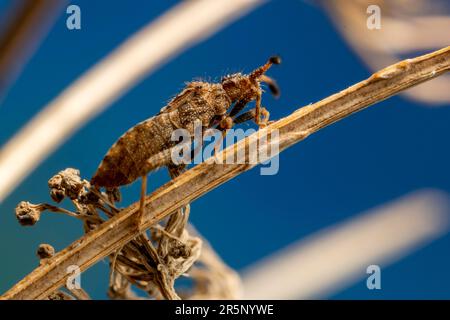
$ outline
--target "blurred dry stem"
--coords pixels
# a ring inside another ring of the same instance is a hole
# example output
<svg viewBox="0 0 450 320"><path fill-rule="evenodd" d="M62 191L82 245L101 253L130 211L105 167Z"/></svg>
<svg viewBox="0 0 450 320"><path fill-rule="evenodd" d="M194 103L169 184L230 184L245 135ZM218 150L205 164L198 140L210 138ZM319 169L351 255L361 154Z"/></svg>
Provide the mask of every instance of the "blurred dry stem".
<svg viewBox="0 0 450 320"><path fill-rule="evenodd" d="M413 59L405 60L377 72L367 79L325 99L316 103L299 109L290 115L275 122L263 129L231 146L216 156L220 157L224 155L236 157L244 149L246 164L216 164L212 157L159 188L145 199L145 211L141 230L136 230L135 217L139 209L139 203L135 203L117 213L111 218L48 260L46 265L40 266L18 283L0 298L5 299L42 299L59 288L67 278L66 268L71 265L78 265L81 270L85 270L101 259L112 254L132 241L143 231L154 226L168 216L219 185L252 168L255 164L247 164L250 157L254 159L254 155L245 152L247 150L258 152L258 148L250 145L258 143L258 136L262 131L279 130L279 151L283 150L324 127L413 86L436 77L450 70L450 47L445 48Z"/></svg>
<svg viewBox="0 0 450 320"><path fill-rule="evenodd" d="M188 273L191 277L196 279L195 283L195 287L192 293L188 297L189 299L196 300L208 299L223 300L238 299L242 298L242 285L241 280L237 272L227 266L206 240L202 237L203 243L201 254L198 261ZM201 237L191 226L190 231L200 237Z"/></svg>
<svg viewBox="0 0 450 320"><path fill-rule="evenodd" d="M9 86L16 78L42 39L45 35L66 1L60 0L23 0L21 1L13 1L10 5L11 8L1 17L0 52L0 100Z"/></svg>
<svg viewBox="0 0 450 320"><path fill-rule="evenodd" d="M245 299L311 299L324 298L367 276L366 270L369 265L376 264L383 268L388 264L397 261L415 249L446 233L449 228L450 198L448 194L435 190L421 190L380 206L337 225L330 227L290 245L247 268L242 275Z"/></svg>
<svg viewBox="0 0 450 320"><path fill-rule="evenodd" d="M373 70L377 70L398 60L404 58L406 54L413 55L424 51L435 50L450 44L450 6L447 0L419 0L397 1L375 0L318 0L332 19L336 27L366 64ZM404 93L407 97L429 105L441 105L450 103L450 93L447 89L450 85L450 76L444 76L416 87ZM369 29L366 22L374 12L367 12L369 6L378 6L380 10L380 29Z"/></svg>

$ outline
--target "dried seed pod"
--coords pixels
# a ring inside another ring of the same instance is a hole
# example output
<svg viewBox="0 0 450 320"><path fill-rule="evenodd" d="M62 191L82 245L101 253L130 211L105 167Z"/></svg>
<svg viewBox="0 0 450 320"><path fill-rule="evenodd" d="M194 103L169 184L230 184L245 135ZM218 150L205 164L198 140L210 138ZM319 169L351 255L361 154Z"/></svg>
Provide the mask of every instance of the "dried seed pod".
<svg viewBox="0 0 450 320"><path fill-rule="evenodd" d="M21 201L17 206L15 209L16 215L16 217L21 225L25 226L29 226L33 225L38 221L39 221L41 213L44 209L41 205L35 205L29 202Z"/></svg>
<svg viewBox="0 0 450 320"><path fill-rule="evenodd" d="M49 300L74 300L74 298L68 294L64 292L60 291L57 291L52 293L46 298Z"/></svg>
<svg viewBox="0 0 450 320"><path fill-rule="evenodd" d="M187 259L191 254L191 248L186 245L182 242L176 239L170 239L169 244L169 250L168 254L174 258L176 259L180 257Z"/></svg>
<svg viewBox="0 0 450 320"><path fill-rule="evenodd" d="M37 256L38 256L40 260L45 259L47 259L53 257L55 253L55 250L51 245L47 244L40 244L37 251Z"/></svg>
<svg viewBox="0 0 450 320"><path fill-rule="evenodd" d="M61 186L62 180L62 176L58 174L54 176L48 181L48 185L50 189L50 195L53 200L57 203L61 202L64 198L65 197L65 193Z"/></svg>
<svg viewBox="0 0 450 320"><path fill-rule="evenodd" d="M78 199L80 196L80 194L84 188L85 184L80 177L80 173L79 170L71 168L67 168L54 176L48 181L48 185L50 189L50 194L53 200L58 203L62 201L66 195L68 197L72 200Z"/></svg>

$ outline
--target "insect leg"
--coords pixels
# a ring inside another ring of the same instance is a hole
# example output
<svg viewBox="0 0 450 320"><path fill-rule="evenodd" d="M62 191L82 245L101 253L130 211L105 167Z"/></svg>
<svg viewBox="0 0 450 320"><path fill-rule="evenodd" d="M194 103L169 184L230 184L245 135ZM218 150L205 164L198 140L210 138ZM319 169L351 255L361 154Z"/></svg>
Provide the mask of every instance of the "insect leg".
<svg viewBox="0 0 450 320"><path fill-rule="evenodd" d="M144 212L144 203L146 194L147 186L147 173L151 171L166 165L170 164L171 160L171 147L164 150L146 160L145 164L141 170L142 178L141 191L139 211L137 215L136 222L138 228L142 223Z"/></svg>
<svg viewBox="0 0 450 320"><path fill-rule="evenodd" d="M144 165L141 169L141 175L147 174L149 172L158 169L171 163L171 158L172 148L167 148L162 151L152 156L146 160Z"/></svg>
<svg viewBox="0 0 450 320"><path fill-rule="evenodd" d="M226 129L224 129L223 128L222 133L220 137L216 143L214 147L214 154L217 155L219 153L220 149L221 146L224 139L226 135Z"/></svg>
<svg viewBox="0 0 450 320"><path fill-rule="evenodd" d="M260 116L261 116L261 93L259 92L256 98L255 105L255 121L258 126L262 127Z"/></svg>
<svg viewBox="0 0 450 320"><path fill-rule="evenodd" d="M170 166L168 167L169 173L173 179L175 174L177 175L176 176L182 173L186 166L187 165L176 165L174 166ZM194 147L191 152L191 158L192 160L196 159L197 155L202 151L203 143L202 143ZM204 141L203 139L207 136L209 136L208 129L208 127L204 126L202 126L202 141Z"/></svg>
<svg viewBox="0 0 450 320"><path fill-rule="evenodd" d="M190 205L188 204L184 206L171 215L165 228L167 232L172 233L179 237L181 236L183 231L186 226L189 216L190 209ZM172 180L182 174L186 169L186 164L178 165L172 165L174 164L168 166L168 170Z"/></svg>
<svg viewBox="0 0 450 320"><path fill-rule="evenodd" d="M170 233L174 232L176 236L180 237L182 232L186 225L189 215L189 204L184 206L171 215L167 224L166 225L166 230ZM172 179L176 178L183 173L186 169L186 165L169 165L168 167L169 173Z"/></svg>
<svg viewBox="0 0 450 320"><path fill-rule="evenodd" d="M232 109L230 110L229 115L230 117L234 117L236 115L245 108L246 104L250 101L246 100L238 100L240 101L236 102Z"/></svg>
<svg viewBox="0 0 450 320"><path fill-rule="evenodd" d="M170 164L167 166L171 179L173 179L177 177L186 171L186 164L174 165L176 164Z"/></svg>
<svg viewBox="0 0 450 320"><path fill-rule="evenodd" d="M279 97L280 93L280 90L275 80L266 75L263 75L259 78L261 82L266 82L271 92L275 97Z"/></svg>
<svg viewBox="0 0 450 320"><path fill-rule="evenodd" d="M237 124L243 123L248 121L251 120L255 119L256 110L254 109L252 109L240 115L234 119L234 123Z"/></svg>
<svg viewBox="0 0 450 320"><path fill-rule="evenodd" d="M218 130L222 131L222 135L221 136L215 145L214 150L216 155L219 152L221 144L227 133L227 130L231 129L233 126L233 122L234 124L233 118L230 116L224 115L219 124L218 129Z"/></svg>
<svg viewBox="0 0 450 320"><path fill-rule="evenodd" d="M223 122L225 118L230 118L234 123L234 119L240 111L242 111L245 107L248 104L249 100L240 100L235 103L235 104L231 109L227 116L216 116L216 117L215 121L212 121L212 124L218 124L216 128L217 129L223 131L227 129L234 124L230 123L232 124L225 124L225 127ZM255 115L253 115L254 119Z"/></svg>
<svg viewBox="0 0 450 320"><path fill-rule="evenodd" d="M255 119L256 111L256 109L252 109L235 118L234 121L235 124L239 124L250 120ZM269 119L270 115L266 108L262 107L261 108L260 112L263 117L263 118L260 122L261 126L265 126L265 125L270 123Z"/></svg>
<svg viewBox="0 0 450 320"><path fill-rule="evenodd" d="M268 110L266 108L262 107L261 112L261 114L263 117L261 121L262 125L265 126L273 122L274 121L269 121L270 114Z"/></svg>
<svg viewBox="0 0 450 320"><path fill-rule="evenodd" d="M147 188L147 176L146 174L142 176L141 190L140 199L139 211L137 216L136 219L136 223L138 230L140 227L144 214L144 209L145 199Z"/></svg>

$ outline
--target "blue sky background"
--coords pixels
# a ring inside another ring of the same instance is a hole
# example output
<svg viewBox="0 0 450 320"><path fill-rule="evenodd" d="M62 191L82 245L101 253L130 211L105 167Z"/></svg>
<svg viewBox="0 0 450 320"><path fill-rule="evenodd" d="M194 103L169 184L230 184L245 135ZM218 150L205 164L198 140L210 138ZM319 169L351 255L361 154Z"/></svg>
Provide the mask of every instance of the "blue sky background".
<svg viewBox="0 0 450 320"><path fill-rule="evenodd" d="M272 176L259 176L259 169L248 172L214 190L192 204L191 221L231 266L239 270L296 240L420 188L431 187L450 192L450 152L448 147L450 107L428 108L400 97L394 97L327 128L281 154L279 174ZM277 79L282 91L281 99L275 100L267 93L262 100L274 119L287 115L298 108L321 99L369 76L370 72L336 31L330 21L319 8L307 2L292 0L276 0L260 8L173 60L137 86L105 112L85 126L44 162L0 205L0 293L6 290L37 266L36 249L40 243L50 243L59 251L82 235L81 223L60 215L45 214L34 228L19 227L14 215L14 208L19 201L49 202L47 181L53 174L67 167L78 167L86 179L92 175L109 146L128 128L154 114L183 87L184 82L197 77L216 79L230 72L251 70L263 63L270 55L281 54L283 65L272 68L270 75ZM80 6L82 13L82 30L70 32L65 25L66 14L61 16L0 107L0 144L4 143L41 108L81 74L118 45L129 35L171 7L176 1L80 1L71 2ZM450 298L450 236L445 236L382 271L383 290L376 292L367 290L364 280L331 297L364 299L393 298ZM108 282L107 261L99 263L83 275L82 285L95 298L104 298ZM124 189L124 206L138 199L138 183ZM149 188L155 188L168 180L167 174L162 171L150 176ZM8 1L0 0L0 11Z"/></svg>

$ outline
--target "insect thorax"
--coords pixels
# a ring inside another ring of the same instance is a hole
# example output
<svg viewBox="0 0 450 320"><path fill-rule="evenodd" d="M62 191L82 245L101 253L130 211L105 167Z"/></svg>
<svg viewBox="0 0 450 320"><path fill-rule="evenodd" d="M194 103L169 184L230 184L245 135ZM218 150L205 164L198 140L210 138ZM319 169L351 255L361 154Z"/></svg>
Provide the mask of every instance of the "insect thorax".
<svg viewBox="0 0 450 320"><path fill-rule="evenodd" d="M203 126L208 127L214 117L224 115L227 111L231 104L231 101L220 84L200 83L196 83L196 88L195 92L187 102L177 108L180 126L181 127L187 130L192 133L195 120L200 120Z"/></svg>

